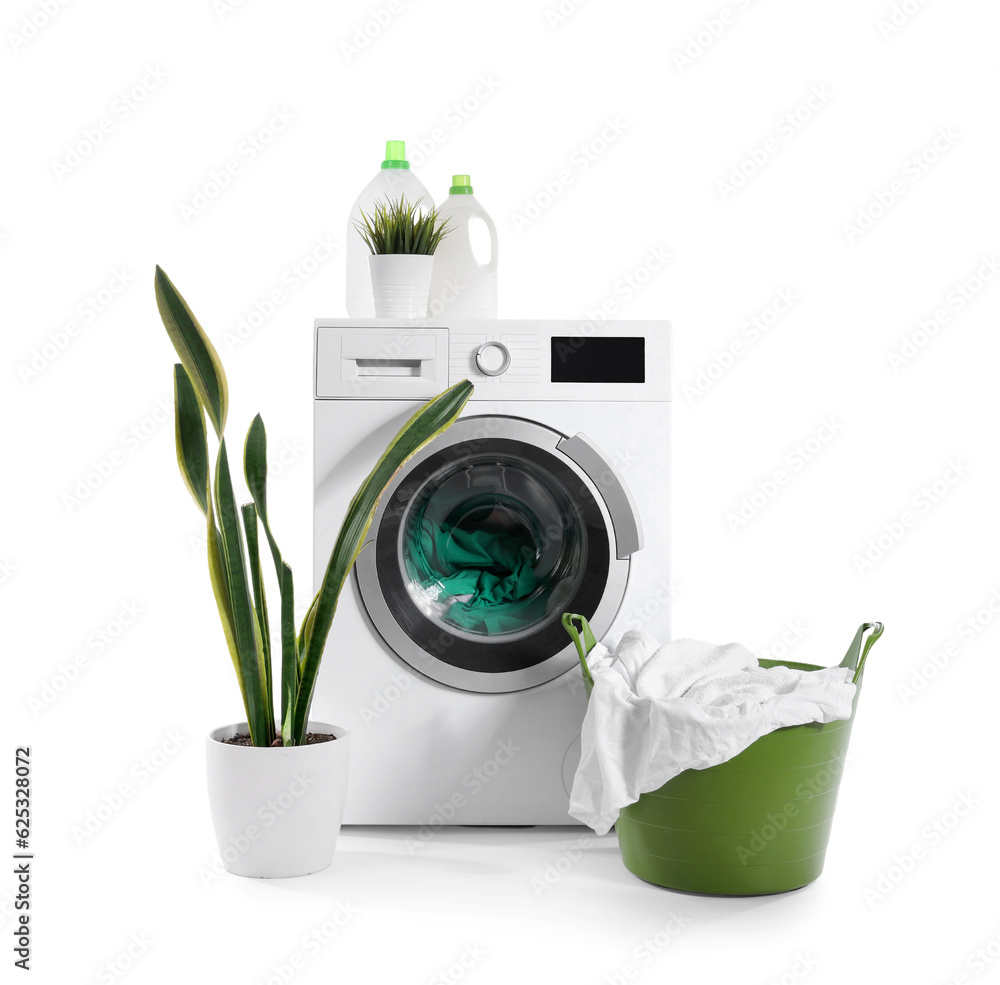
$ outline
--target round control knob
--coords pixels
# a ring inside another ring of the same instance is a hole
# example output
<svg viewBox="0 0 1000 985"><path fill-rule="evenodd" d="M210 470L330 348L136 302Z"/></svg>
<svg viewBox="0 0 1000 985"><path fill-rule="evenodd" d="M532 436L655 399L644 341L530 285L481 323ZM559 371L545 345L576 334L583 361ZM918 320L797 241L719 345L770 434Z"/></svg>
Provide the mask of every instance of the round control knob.
<svg viewBox="0 0 1000 985"><path fill-rule="evenodd" d="M475 361L478 369L483 375L494 377L502 375L510 366L511 358L509 350L501 341L489 341L479 346L475 353Z"/></svg>

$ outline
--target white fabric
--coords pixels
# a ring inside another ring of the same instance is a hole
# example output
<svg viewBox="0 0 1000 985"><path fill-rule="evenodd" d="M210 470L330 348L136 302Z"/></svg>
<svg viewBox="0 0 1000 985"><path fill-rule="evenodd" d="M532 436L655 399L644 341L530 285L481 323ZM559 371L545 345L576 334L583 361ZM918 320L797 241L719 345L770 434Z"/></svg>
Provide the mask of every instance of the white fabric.
<svg viewBox="0 0 1000 985"><path fill-rule="evenodd" d="M599 643L587 659L595 682L582 728L580 763L574 780L569 813L603 835L615 822L621 809L687 769L704 769L733 758L760 737L780 727L850 718L855 689L850 668L833 667L815 671L800 671L785 667L761 668L755 656L738 644L717 646L683 638L662 646L650 635L631 630L623 636L615 654Z"/></svg>
<svg viewBox="0 0 1000 985"><path fill-rule="evenodd" d="M691 639L681 639L667 646L660 646L651 636L640 642L635 636L644 634L629 633L619 649L619 658L633 651L647 652L652 648L654 652L635 677L636 693L641 697L678 698L702 682L732 675L758 666L757 658L742 645L735 643L719 646Z"/></svg>

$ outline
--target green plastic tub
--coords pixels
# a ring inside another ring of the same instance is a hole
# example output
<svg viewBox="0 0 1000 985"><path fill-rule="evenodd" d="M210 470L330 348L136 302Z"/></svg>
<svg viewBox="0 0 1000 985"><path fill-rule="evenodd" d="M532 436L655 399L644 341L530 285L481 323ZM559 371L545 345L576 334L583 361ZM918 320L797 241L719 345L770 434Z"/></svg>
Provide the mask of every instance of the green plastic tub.
<svg viewBox="0 0 1000 985"><path fill-rule="evenodd" d="M851 719L783 728L762 737L730 761L702 770L687 770L622 810L615 827L625 868L643 880L674 890L732 896L780 893L811 884L822 872L840 781L868 653L883 631L882 623L865 623L859 628L840 666L852 668L857 689ZM562 621L579 649L588 697L593 683L585 658L596 643L585 618L567 613ZM820 669L813 665L786 661L760 660L761 666L783 665L804 670Z"/></svg>

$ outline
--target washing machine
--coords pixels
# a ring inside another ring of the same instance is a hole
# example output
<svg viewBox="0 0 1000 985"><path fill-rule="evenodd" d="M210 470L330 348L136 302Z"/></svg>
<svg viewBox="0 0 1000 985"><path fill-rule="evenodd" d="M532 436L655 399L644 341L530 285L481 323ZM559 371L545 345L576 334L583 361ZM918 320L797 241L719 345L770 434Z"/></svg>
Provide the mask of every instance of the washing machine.
<svg viewBox="0 0 1000 985"><path fill-rule="evenodd" d="M416 825L423 834L444 825L572 825L568 804L586 701L578 659L559 617L567 611L586 615L599 639L637 627L669 639L669 522L670 328L667 322L475 321L319 320L315 324L314 425L314 583L318 588L349 500L388 444L422 402L466 377L476 385L460 419L402 467L382 496L366 542L339 602L316 687L311 717L343 726L352 733L352 764L344 823Z"/></svg>

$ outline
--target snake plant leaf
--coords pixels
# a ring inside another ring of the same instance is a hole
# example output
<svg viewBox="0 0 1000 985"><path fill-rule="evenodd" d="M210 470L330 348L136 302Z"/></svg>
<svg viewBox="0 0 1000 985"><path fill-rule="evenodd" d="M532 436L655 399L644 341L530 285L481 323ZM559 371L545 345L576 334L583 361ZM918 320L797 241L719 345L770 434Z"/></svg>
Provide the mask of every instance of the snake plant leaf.
<svg viewBox="0 0 1000 985"><path fill-rule="evenodd" d="M266 479L267 473L266 450L266 430L259 412L252 421L247 433L244 446L244 470L248 485L259 513L266 515Z"/></svg>
<svg viewBox="0 0 1000 985"><path fill-rule="evenodd" d="M281 595L282 660L281 671L282 702L280 719L284 722L288 712L287 700L290 693L294 695L298 690L300 679L299 652L294 624L294 592L292 571L286 562L282 562Z"/></svg>
<svg viewBox="0 0 1000 985"><path fill-rule="evenodd" d="M273 701L270 647L270 634L265 591L260 563L257 526L258 520L256 509L253 503L241 505L241 512L246 540L250 579L253 593L253 599L257 622L261 635L265 676L265 699L273 731Z"/></svg>
<svg viewBox="0 0 1000 985"><path fill-rule="evenodd" d="M221 360L192 311L164 271L157 264L154 279L157 306L166 331L206 410L218 437L222 437L226 421L228 401L228 387Z"/></svg>
<svg viewBox="0 0 1000 985"><path fill-rule="evenodd" d="M181 474L186 486L203 514L207 517L209 512L209 477L208 452L203 409L188 375L182 364L174 364L175 437L177 459Z"/></svg>
<svg viewBox="0 0 1000 985"><path fill-rule="evenodd" d="M266 429L259 413L253 420L248 431L244 447L244 475L271 550L281 597L281 649L282 655L281 686L282 704L280 721L284 722L288 689L291 684L297 692L299 673L299 655L294 622L294 588L291 568L285 563L270 527L267 511L267 444Z"/></svg>
<svg viewBox="0 0 1000 985"><path fill-rule="evenodd" d="M305 642L307 634L311 634L315 616L315 611L319 598L318 594L312 600L304 616L297 641L298 648L300 659L300 664L305 652ZM301 665L299 674L301 675Z"/></svg>
<svg viewBox="0 0 1000 985"><path fill-rule="evenodd" d="M215 472L214 500L219 522L221 553L229 595L229 604L232 615L234 636L244 684L250 734L254 745L270 745L273 738L273 711L268 709L265 699L266 674L261 633L252 601L244 561L244 549L242 531L234 495L224 437L220 442Z"/></svg>
<svg viewBox="0 0 1000 985"><path fill-rule="evenodd" d="M468 380L464 380L426 403L414 414L395 437L351 500L333 550L315 603L307 615L304 627L305 645L302 660L300 685L296 697L292 732L295 745L304 742L316 677L341 590L354 563L363 546L382 493L401 467L422 448L456 420L474 389Z"/></svg>
<svg viewBox="0 0 1000 985"><path fill-rule="evenodd" d="M292 731L293 715L295 704L295 698L296 688L289 687L283 697L283 704L285 711L282 718L281 737L283 746L289 746L294 744Z"/></svg>
<svg viewBox="0 0 1000 985"><path fill-rule="evenodd" d="M250 714L246 690L238 649L236 644L234 624L219 533L215 523L214 513L210 510L207 520L208 524L207 535L207 550L210 579L225 637L236 675L249 723Z"/></svg>
<svg viewBox="0 0 1000 985"><path fill-rule="evenodd" d="M244 446L244 474L269 544L279 584L282 576L281 566L282 562L281 553L271 532L267 510L267 490L266 486L267 472L267 446L266 429L259 413L254 418L248 430Z"/></svg>

